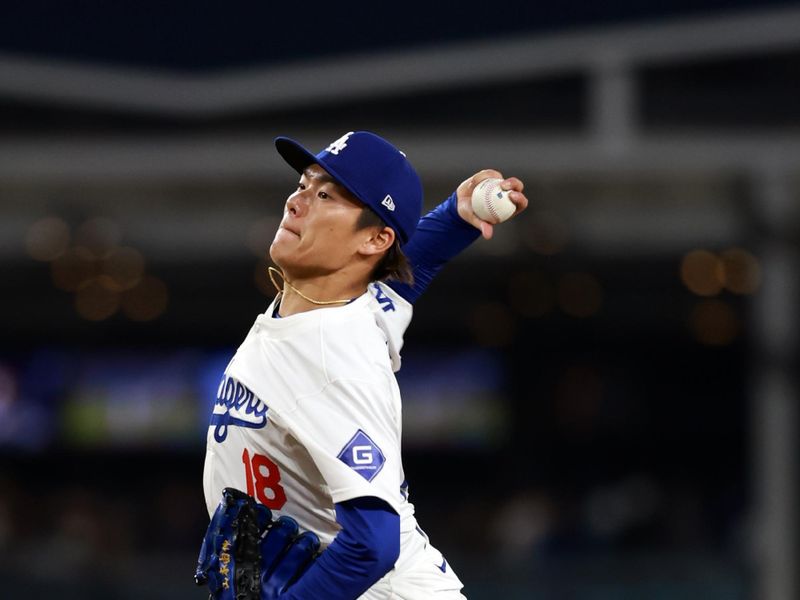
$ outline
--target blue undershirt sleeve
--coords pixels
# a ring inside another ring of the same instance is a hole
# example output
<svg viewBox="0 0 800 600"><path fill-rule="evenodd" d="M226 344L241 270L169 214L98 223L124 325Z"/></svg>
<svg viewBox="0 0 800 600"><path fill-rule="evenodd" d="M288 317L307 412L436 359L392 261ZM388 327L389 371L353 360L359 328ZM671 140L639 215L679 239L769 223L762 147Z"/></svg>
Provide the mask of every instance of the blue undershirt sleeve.
<svg viewBox="0 0 800 600"><path fill-rule="evenodd" d="M287 600L312 600L322 598L329 600L354 600L394 567L400 552L400 516L384 501L374 497L362 497L335 504L337 522L343 527L334 540L302 576L281 598Z"/></svg>
<svg viewBox="0 0 800 600"><path fill-rule="evenodd" d="M457 196L455 191L450 197L420 219L417 229L403 250L413 268L414 282L413 286L395 281L388 281L387 284L406 300L413 304L420 296L445 264L471 244L480 234L479 230L462 219L457 213Z"/></svg>

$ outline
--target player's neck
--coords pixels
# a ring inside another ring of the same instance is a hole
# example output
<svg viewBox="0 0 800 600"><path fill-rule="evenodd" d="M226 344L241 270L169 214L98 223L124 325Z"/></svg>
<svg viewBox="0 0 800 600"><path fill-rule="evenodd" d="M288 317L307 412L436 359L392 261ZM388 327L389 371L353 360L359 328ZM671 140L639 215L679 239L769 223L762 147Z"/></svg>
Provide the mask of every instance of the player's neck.
<svg viewBox="0 0 800 600"><path fill-rule="evenodd" d="M285 317L312 310L342 306L348 303L353 299L363 294L366 290L368 282L360 280L355 281L351 278L346 278L337 273L318 277L304 278L300 277L294 278L286 274L278 312L281 317Z"/></svg>

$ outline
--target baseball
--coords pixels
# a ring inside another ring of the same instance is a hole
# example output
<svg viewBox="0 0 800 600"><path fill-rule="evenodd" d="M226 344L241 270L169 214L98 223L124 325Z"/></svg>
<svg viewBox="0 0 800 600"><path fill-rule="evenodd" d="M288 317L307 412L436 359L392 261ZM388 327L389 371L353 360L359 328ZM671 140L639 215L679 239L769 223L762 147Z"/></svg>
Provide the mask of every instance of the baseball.
<svg viewBox="0 0 800 600"><path fill-rule="evenodd" d="M471 199L474 212L481 219L489 223L496 224L504 221L508 219L514 214L516 207L509 197L509 192L501 189L500 185L503 180L495 178L489 178L480 182L473 191Z"/></svg>

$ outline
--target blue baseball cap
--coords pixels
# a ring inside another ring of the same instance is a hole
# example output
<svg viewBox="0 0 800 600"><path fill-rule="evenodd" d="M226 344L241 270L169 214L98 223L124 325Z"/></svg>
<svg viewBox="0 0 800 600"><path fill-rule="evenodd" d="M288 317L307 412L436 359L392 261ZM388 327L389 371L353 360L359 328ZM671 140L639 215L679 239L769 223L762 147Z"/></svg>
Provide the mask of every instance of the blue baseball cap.
<svg viewBox="0 0 800 600"><path fill-rule="evenodd" d="M358 131L347 133L315 155L294 140L287 137L277 137L274 142L280 155L300 174L311 164L317 164L330 174L333 179L376 213L389 226L395 231L402 246L412 237L420 217L423 199L422 185L416 172L404 154L387 141L372 132Z"/></svg>

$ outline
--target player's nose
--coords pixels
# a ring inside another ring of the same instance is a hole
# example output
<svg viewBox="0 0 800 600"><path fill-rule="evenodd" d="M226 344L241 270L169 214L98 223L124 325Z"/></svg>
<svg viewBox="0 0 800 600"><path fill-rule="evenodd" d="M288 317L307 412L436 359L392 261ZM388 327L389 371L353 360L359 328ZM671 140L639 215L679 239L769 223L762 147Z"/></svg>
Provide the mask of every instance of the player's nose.
<svg viewBox="0 0 800 600"><path fill-rule="evenodd" d="M306 212L308 205L308 201L302 191L296 191L287 198L286 205L286 211L295 216L301 216Z"/></svg>

